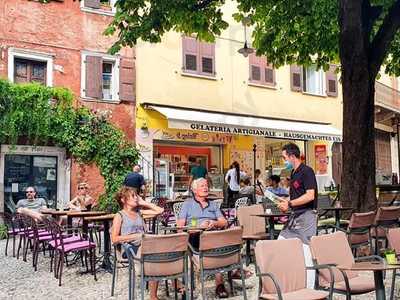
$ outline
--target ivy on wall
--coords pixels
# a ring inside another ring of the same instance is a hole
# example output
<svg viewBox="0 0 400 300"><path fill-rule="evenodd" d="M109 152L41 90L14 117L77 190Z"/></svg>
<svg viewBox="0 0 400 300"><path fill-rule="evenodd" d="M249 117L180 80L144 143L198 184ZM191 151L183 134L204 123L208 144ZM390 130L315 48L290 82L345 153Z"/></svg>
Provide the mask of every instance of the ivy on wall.
<svg viewBox="0 0 400 300"><path fill-rule="evenodd" d="M108 112L93 113L88 108L82 107L74 108L73 103L73 95L68 89L57 87L46 87L36 83L22 84L13 84L5 80L0 80L0 142L15 145L22 141L32 145L52 145L65 148L68 154L80 163L89 164L96 164L105 180L105 192L100 198L100 209L108 209L117 210L117 204L113 198L114 193L119 189L127 173L131 172L133 165L138 161L138 153L133 144L126 140L123 132L108 122Z"/></svg>

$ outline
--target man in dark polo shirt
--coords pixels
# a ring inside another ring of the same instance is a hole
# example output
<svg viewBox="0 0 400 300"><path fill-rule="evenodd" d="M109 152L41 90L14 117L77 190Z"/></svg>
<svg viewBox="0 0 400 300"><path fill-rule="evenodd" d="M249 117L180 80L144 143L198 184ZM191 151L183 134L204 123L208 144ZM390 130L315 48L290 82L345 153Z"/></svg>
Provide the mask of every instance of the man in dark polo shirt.
<svg viewBox="0 0 400 300"><path fill-rule="evenodd" d="M280 234L279 239L298 238L302 241L303 245L306 266L312 266L312 260L310 250L308 245L312 236L316 235L317 231L317 216L315 210L318 192L316 177L312 168L303 164L300 158L300 150L297 145L293 143L289 143L284 146L282 150L282 156L285 161L285 165L287 169L291 169L290 186L289 193L290 199L282 199L278 206L282 212L287 212L291 207L292 213ZM314 283L315 271L307 271L307 286L311 288Z"/></svg>
<svg viewBox="0 0 400 300"><path fill-rule="evenodd" d="M139 165L135 165L132 172L127 175L124 181L124 185L130 187L136 188L137 189L139 193L145 189L145 181L143 175L140 174L141 168Z"/></svg>

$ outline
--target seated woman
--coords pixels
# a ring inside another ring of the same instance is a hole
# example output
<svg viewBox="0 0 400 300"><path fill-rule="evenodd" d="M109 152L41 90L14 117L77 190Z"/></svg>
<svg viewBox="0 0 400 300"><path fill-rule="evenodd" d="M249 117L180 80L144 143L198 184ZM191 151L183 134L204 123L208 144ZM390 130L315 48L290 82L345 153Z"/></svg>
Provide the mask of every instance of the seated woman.
<svg viewBox="0 0 400 300"><path fill-rule="evenodd" d="M240 185L239 194L244 195L246 195L253 194L254 190L254 186L251 185L251 182L249 177L245 177L245 178L240 180Z"/></svg>
<svg viewBox="0 0 400 300"><path fill-rule="evenodd" d="M122 187L115 197L121 209L114 217L112 226L111 239L113 244L120 243L123 247L123 257L137 254L141 241L141 237L145 230L143 216L155 216L162 213L163 209L151 203L144 201L137 193L136 189L128 187ZM150 300L158 300L157 293L158 281L152 281L149 283L150 289Z"/></svg>
<svg viewBox="0 0 400 300"><path fill-rule="evenodd" d="M89 188L88 184L83 182L78 184L78 195L73 199L69 202L69 209L79 211L84 210L89 210L97 205L97 202L88 194L88 190Z"/></svg>

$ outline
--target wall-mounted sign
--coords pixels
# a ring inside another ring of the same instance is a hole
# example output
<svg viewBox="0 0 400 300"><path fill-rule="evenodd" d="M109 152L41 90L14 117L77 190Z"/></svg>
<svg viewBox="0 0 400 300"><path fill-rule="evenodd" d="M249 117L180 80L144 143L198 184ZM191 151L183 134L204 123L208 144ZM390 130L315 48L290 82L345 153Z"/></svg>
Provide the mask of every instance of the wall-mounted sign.
<svg viewBox="0 0 400 300"><path fill-rule="evenodd" d="M297 132L295 128L293 128L293 131L271 129L251 128L239 127L227 125L218 125L206 123L192 122L180 121L172 120L168 120L169 128L175 128L186 129L204 131L208 132L229 134L236 135L244 135L259 136L271 138L291 139L302 140L313 140L322 141L337 142L341 142L342 140L341 136L321 133L311 133ZM311 127L314 124L310 124Z"/></svg>

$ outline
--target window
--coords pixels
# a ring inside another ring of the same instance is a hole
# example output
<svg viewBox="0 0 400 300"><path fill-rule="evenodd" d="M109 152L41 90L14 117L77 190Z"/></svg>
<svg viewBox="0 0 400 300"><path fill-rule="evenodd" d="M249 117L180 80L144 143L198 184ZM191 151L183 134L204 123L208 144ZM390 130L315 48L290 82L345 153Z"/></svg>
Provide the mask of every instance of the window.
<svg viewBox="0 0 400 300"><path fill-rule="evenodd" d="M252 83L269 86L275 86L276 82L275 81L275 71L272 65L268 63L268 62L265 56L256 56L254 53L249 56L250 78L250 82Z"/></svg>
<svg viewBox="0 0 400 300"><path fill-rule="evenodd" d="M116 0L84 0L82 1L81 2L81 6L82 10L86 11L91 12L109 15L113 15L115 12L115 4Z"/></svg>
<svg viewBox="0 0 400 300"><path fill-rule="evenodd" d="M331 65L328 71L325 74L322 69L317 70L315 65L310 67L304 67L296 65L290 65L290 72L291 80L290 78L291 88L292 91L309 93L315 95L322 96L337 97L338 93L337 67L335 65Z"/></svg>
<svg viewBox="0 0 400 300"><path fill-rule="evenodd" d="M103 62L102 65L102 89L103 99L112 100L112 95L113 87L112 82L113 78L113 74L114 64L111 62Z"/></svg>
<svg viewBox="0 0 400 300"><path fill-rule="evenodd" d="M113 102L124 101L134 101L134 80L135 76L134 69L134 63L133 58L121 57L121 58L109 55L102 55L98 53L87 53L85 52L82 57L81 97L87 100L96 100Z"/></svg>
<svg viewBox="0 0 400 300"><path fill-rule="evenodd" d="M53 59L51 54L42 53L34 52L30 50L24 49L9 48L8 55L8 79L13 82L17 83L36 82L40 83L47 86L52 86L53 72Z"/></svg>
<svg viewBox="0 0 400 300"><path fill-rule="evenodd" d="M324 74L322 69L318 70L317 71L316 66L313 66L309 67L304 67L303 70L303 91L309 93L317 95L324 95Z"/></svg>
<svg viewBox="0 0 400 300"><path fill-rule="evenodd" d="M211 43L201 42L192 37L182 37L183 57L183 72L188 73L202 75L213 77L215 76L215 44Z"/></svg>

